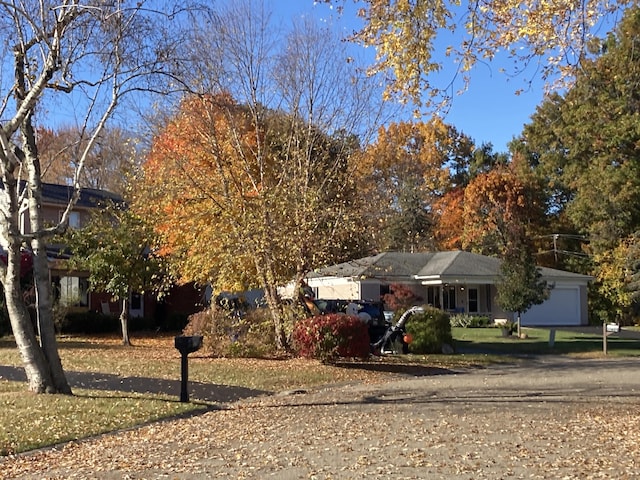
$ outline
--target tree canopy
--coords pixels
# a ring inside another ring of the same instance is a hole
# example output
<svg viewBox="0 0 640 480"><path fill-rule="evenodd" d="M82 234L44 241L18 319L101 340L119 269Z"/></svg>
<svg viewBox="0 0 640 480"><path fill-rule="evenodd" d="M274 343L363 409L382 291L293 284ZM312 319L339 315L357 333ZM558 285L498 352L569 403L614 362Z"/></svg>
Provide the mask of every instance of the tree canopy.
<svg viewBox="0 0 640 480"><path fill-rule="evenodd" d="M228 95L185 98L180 112L157 137L144 168L143 186L137 200L137 208L154 224L162 242L160 253L168 257L183 281L195 281L212 284L216 290L240 291L258 287L271 291L293 278L302 278L314 265L334 259L342 259L358 243L351 204L355 198L347 161L349 150L358 146L347 138L329 136L282 113L265 111L260 124L253 123L248 107L238 104Z"/></svg>
<svg viewBox="0 0 640 480"><path fill-rule="evenodd" d="M457 1L395 0L363 0L357 13L365 25L351 36L352 40L375 48L377 53L371 72L389 72L391 76L386 89L387 96L397 96L403 100L412 100L419 104L438 105L451 99L452 85L433 83L434 74L454 65L453 79L460 73L465 84L471 79L469 73L477 63L489 61L502 52L508 55L513 61L511 74L519 74L530 65L546 79L571 77L589 55L589 46L604 20L614 20L620 9L634 3L630 0L593 0L542 2L535 1L493 0L461 2ZM345 0L324 0L328 3L342 4Z"/></svg>
<svg viewBox="0 0 640 480"><path fill-rule="evenodd" d="M91 188L109 191L118 194L124 194L129 179L140 162L136 140L121 128L115 127L107 128L96 137L94 146L83 159L82 152L86 147L88 141L77 128L66 127L56 130L49 128L41 128L36 130L42 171L43 182L65 185L73 184L74 180L83 188ZM81 158L83 162L79 175L76 174Z"/></svg>
<svg viewBox="0 0 640 480"><path fill-rule="evenodd" d="M479 253L502 256L514 246L522 243L524 239L530 239L540 232L545 220L546 207L545 200L532 175L521 176L517 173L515 165L512 163L506 166L497 167L486 173L479 175L469 183L464 192L464 202L462 211L464 218L462 240L463 248L468 248Z"/></svg>
<svg viewBox="0 0 640 480"><path fill-rule="evenodd" d="M475 148L472 140L436 117L429 122L398 122L379 129L376 141L365 148L356 161L358 177L368 181L358 183L358 193L363 199L363 215L372 227L370 233L377 250L394 250L413 251L434 249L435 224L437 220L434 205L461 180L468 168Z"/></svg>
<svg viewBox="0 0 640 480"><path fill-rule="evenodd" d="M94 211L88 224L77 230L70 230L65 237L65 242L72 255L68 267L89 271L90 290L110 293L114 299L122 302L121 319L123 343L129 346L128 323L128 304L131 293L160 292L169 284L162 257L151 250L153 243L153 230L137 215L123 203L112 203L100 207Z"/></svg>
<svg viewBox="0 0 640 480"><path fill-rule="evenodd" d="M640 81L640 58L638 54L640 27L640 12L636 7L627 11L618 28L594 49L598 54L595 58L584 61L575 83L564 95L554 94L539 106L515 147L528 156L537 173L544 183L557 224L564 227L563 233L576 233L586 240L575 248L575 254L588 254L591 265L586 266L596 277L594 299L608 299L606 305L596 308L609 321L628 309L628 296L618 288L626 282L623 258L628 238L640 229L640 131L637 119L640 112L640 105L637 86Z"/></svg>
<svg viewBox="0 0 640 480"><path fill-rule="evenodd" d="M289 332L285 331L283 305L276 287L292 279L298 286L311 269L361 252L363 234L351 208L359 198L353 193L356 180L348 157L367 137L373 121L380 120L380 98L377 83L360 72L356 61L348 61L343 45L330 29L302 19L289 30L272 29L268 10L257 2L235 3L193 18L192 48L184 54L192 56L193 67L185 78L199 94L185 97L177 110L157 132L144 170L145 201L141 202L166 242L165 253L179 259L181 278L213 283L215 289L241 290L253 286L262 287L273 318L278 347L287 348Z"/></svg>

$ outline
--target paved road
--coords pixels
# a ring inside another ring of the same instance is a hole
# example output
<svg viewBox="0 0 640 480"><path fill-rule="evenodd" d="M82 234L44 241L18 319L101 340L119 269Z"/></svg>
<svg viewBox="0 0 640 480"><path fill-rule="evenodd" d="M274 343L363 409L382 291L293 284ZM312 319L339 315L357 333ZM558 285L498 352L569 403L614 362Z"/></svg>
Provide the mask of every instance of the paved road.
<svg viewBox="0 0 640 480"><path fill-rule="evenodd" d="M636 359L575 360L556 356L526 359L520 366L501 366L429 376L402 378L385 384L336 386L302 393L258 397L230 402L223 409L192 418L174 420L0 461L0 478L51 479L55 478L144 479L161 478L184 479L200 478L355 479L640 479L640 361Z"/></svg>

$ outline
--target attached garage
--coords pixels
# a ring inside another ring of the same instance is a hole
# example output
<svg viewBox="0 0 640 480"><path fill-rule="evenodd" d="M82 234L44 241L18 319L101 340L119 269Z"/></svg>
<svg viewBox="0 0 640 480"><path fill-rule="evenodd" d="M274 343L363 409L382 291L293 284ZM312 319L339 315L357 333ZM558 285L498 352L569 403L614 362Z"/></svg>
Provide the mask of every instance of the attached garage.
<svg viewBox="0 0 640 480"><path fill-rule="evenodd" d="M580 293L580 286L557 286L551 290L549 298L543 303L539 305L535 305L529 310L522 315L522 325L527 326L557 326L580 325L582 324Z"/></svg>

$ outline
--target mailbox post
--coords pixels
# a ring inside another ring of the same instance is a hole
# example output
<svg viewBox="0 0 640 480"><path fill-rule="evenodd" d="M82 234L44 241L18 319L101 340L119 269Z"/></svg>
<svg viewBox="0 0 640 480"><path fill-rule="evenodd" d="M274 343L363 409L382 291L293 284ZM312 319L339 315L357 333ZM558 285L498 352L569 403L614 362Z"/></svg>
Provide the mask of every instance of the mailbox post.
<svg viewBox="0 0 640 480"><path fill-rule="evenodd" d="M179 350L181 354L181 383L180 402L189 402L188 385L188 354L201 349L203 337L201 336L181 336L175 336L175 348Z"/></svg>
<svg viewBox="0 0 640 480"><path fill-rule="evenodd" d="M620 325L616 323L603 323L603 351L604 355L607 355L607 348L608 350L607 341L607 337L612 334L620 333Z"/></svg>

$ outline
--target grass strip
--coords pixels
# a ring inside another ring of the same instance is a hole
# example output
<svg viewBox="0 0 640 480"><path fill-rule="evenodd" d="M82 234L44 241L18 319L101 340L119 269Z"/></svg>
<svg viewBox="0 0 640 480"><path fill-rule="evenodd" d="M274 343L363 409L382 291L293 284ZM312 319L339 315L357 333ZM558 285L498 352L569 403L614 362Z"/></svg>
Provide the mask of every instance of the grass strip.
<svg viewBox="0 0 640 480"><path fill-rule="evenodd" d="M193 403L182 403L171 399L140 394L106 391L76 390L74 395L38 395L25 392L25 383L0 381L0 455L14 454L109 432L133 427L175 416L206 410L208 405Z"/></svg>

